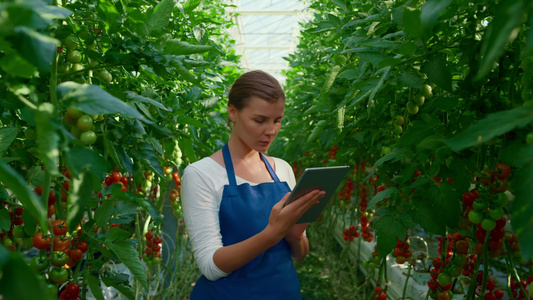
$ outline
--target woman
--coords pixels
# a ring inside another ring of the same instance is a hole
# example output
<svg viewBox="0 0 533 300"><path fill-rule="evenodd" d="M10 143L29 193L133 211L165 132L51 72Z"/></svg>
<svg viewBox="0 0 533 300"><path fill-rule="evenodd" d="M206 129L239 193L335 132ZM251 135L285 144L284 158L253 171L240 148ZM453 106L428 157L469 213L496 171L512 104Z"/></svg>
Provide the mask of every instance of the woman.
<svg viewBox="0 0 533 300"><path fill-rule="evenodd" d="M299 283L292 260L299 261L307 255L309 248L308 241L304 233L308 224L295 224L297 220L323 196L324 192L315 190L284 206L285 202L296 182L290 165L281 159L263 155L279 131L284 112L285 96L276 79L262 71L251 71L238 78L230 89L228 111L232 132L227 144L212 155L187 166L182 177L182 196L184 217L198 267L203 274L197 282L190 299L301 299Z"/></svg>

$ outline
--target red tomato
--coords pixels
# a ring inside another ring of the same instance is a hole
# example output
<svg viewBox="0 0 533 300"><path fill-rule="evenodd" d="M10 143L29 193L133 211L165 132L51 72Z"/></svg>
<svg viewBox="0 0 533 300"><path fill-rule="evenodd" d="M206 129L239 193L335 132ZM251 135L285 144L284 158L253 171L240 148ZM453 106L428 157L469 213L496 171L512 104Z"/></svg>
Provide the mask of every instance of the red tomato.
<svg viewBox="0 0 533 300"><path fill-rule="evenodd" d="M59 236L61 236L67 233L68 227L67 229L67 224L65 220L58 219L51 222L51 223L53 230L54 235Z"/></svg>

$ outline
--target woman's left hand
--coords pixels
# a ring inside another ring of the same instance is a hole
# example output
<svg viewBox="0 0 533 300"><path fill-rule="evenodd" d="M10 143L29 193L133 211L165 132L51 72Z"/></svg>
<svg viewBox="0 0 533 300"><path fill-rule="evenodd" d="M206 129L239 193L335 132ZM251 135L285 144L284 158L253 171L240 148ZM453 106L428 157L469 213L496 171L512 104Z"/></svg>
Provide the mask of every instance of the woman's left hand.
<svg viewBox="0 0 533 300"><path fill-rule="evenodd" d="M300 240L304 237L304 233L309 224L310 223L299 223L301 224L296 224L292 226L292 227L288 233L285 238L289 240Z"/></svg>

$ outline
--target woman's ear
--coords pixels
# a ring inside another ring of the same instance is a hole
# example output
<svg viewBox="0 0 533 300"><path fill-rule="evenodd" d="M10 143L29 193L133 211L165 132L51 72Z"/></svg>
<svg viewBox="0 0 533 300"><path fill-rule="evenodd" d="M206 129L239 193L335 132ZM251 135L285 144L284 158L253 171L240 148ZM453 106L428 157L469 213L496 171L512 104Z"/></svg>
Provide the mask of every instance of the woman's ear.
<svg viewBox="0 0 533 300"><path fill-rule="evenodd" d="M232 123L235 122L236 115L237 111L236 107L232 104L229 104L228 109L228 114L229 118Z"/></svg>

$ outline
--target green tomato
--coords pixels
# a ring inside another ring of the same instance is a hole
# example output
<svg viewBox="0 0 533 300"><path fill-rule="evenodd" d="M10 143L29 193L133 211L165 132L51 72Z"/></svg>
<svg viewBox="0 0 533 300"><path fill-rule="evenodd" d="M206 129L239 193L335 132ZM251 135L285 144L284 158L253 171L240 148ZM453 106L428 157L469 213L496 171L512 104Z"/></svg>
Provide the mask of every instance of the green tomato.
<svg viewBox="0 0 533 300"><path fill-rule="evenodd" d="M162 259L160 258L162 257L153 257L152 261L154 265L158 265L161 264Z"/></svg>
<svg viewBox="0 0 533 300"><path fill-rule="evenodd" d="M426 98L431 98L433 95L432 91L432 87L428 84L424 84L420 92Z"/></svg>
<svg viewBox="0 0 533 300"><path fill-rule="evenodd" d="M417 94L414 99L414 103L418 106L419 106L423 105L425 101L425 97L421 94Z"/></svg>
<svg viewBox="0 0 533 300"><path fill-rule="evenodd" d="M73 50L77 48L79 43L78 39L74 36L71 35L71 36L66 37L63 41L64 46L69 50Z"/></svg>
<svg viewBox="0 0 533 300"><path fill-rule="evenodd" d="M10 238L6 236L3 241L3 243L6 248L11 248L9 247L13 246L13 240Z"/></svg>
<svg viewBox="0 0 533 300"><path fill-rule="evenodd" d="M97 77L103 81L104 82L109 83L111 82L113 78L111 74L111 73L104 69L102 69L97 73Z"/></svg>
<svg viewBox="0 0 533 300"><path fill-rule="evenodd" d="M492 231L496 226L496 223L494 219L490 218L484 218L481 222L481 224L482 228L486 230L488 232Z"/></svg>
<svg viewBox="0 0 533 300"><path fill-rule="evenodd" d="M40 273L49 267L49 262L48 258L45 257L40 255L35 255L30 261L30 266L35 272Z"/></svg>
<svg viewBox="0 0 533 300"><path fill-rule="evenodd" d="M72 63L72 68L70 69L74 72L78 72L84 70L84 66L83 65L78 63L74 63L73 65Z"/></svg>
<svg viewBox="0 0 533 300"><path fill-rule="evenodd" d="M49 279L54 283L58 284L62 284L67 281L69 275L67 270L63 268L54 268L47 274L49 275Z"/></svg>
<svg viewBox="0 0 533 300"><path fill-rule="evenodd" d="M95 143L97 139L97 137L95 133L93 131L89 130L82 133L81 132L80 138L81 142L86 145L91 145Z"/></svg>
<svg viewBox="0 0 533 300"><path fill-rule="evenodd" d="M397 135L401 134L403 131L403 130L402 126L396 125L395 127L394 125L393 133Z"/></svg>
<svg viewBox="0 0 533 300"><path fill-rule="evenodd" d="M22 225L18 225L14 227L12 231L12 234L14 238L22 238L25 236L24 227Z"/></svg>
<svg viewBox="0 0 533 300"><path fill-rule="evenodd" d="M67 53L67 57L66 57L68 62L71 63L75 64L76 63L80 63L82 59L82 56L80 52L76 50L72 50Z"/></svg>
<svg viewBox="0 0 533 300"><path fill-rule="evenodd" d="M443 272L439 274L437 278L438 283L442 286L446 286L451 283L451 278L450 274L446 272Z"/></svg>
<svg viewBox="0 0 533 300"><path fill-rule="evenodd" d="M93 124L93 120L92 120L91 116L87 115L83 115L78 119L76 124L79 130L80 129L82 131L86 131L90 130Z"/></svg>
<svg viewBox="0 0 533 300"><path fill-rule="evenodd" d="M488 206L488 202L480 198L479 198L475 200L472 205L475 210L480 211L485 211Z"/></svg>
<svg viewBox="0 0 533 300"><path fill-rule="evenodd" d="M57 72L61 74L63 73L67 73L68 72L70 68L68 64L64 63L60 63L62 64L58 64L57 68Z"/></svg>
<svg viewBox="0 0 533 300"><path fill-rule="evenodd" d="M64 251L54 251L51 255L51 264L57 267L61 267L65 265L68 259L68 258Z"/></svg>
<svg viewBox="0 0 533 300"><path fill-rule="evenodd" d="M508 199L508 198L507 194L503 193L497 193L497 194L496 198L492 200L492 205L495 207L502 207L506 205L507 205Z"/></svg>
<svg viewBox="0 0 533 300"><path fill-rule="evenodd" d="M394 124L397 125L401 126L402 125L404 124L404 118L401 116L396 116L394 120Z"/></svg>
<svg viewBox="0 0 533 300"><path fill-rule="evenodd" d="M458 254L456 253L452 262L455 265L461 268L461 267L465 265L468 260L468 257L464 254Z"/></svg>
<svg viewBox="0 0 533 300"><path fill-rule="evenodd" d="M533 144L533 132L529 132L526 136L526 139L525 140L527 144Z"/></svg>
<svg viewBox="0 0 533 300"><path fill-rule="evenodd" d="M483 215L479 212L475 210L471 210L468 215L468 218L471 223L476 224L480 223L483 219Z"/></svg>
<svg viewBox="0 0 533 300"><path fill-rule="evenodd" d="M448 273L449 273L451 277L457 277L461 275L463 269L461 268L463 267L453 264L448 268Z"/></svg>
<svg viewBox="0 0 533 300"><path fill-rule="evenodd" d="M488 216L492 219L494 220L498 220L502 218L505 214L505 213L502 207L496 207L494 208L490 208L488 212Z"/></svg>
<svg viewBox="0 0 533 300"><path fill-rule="evenodd" d="M414 114L418 113L419 109L419 107L413 102L408 102L406 107L408 111L410 114Z"/></svg>

